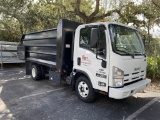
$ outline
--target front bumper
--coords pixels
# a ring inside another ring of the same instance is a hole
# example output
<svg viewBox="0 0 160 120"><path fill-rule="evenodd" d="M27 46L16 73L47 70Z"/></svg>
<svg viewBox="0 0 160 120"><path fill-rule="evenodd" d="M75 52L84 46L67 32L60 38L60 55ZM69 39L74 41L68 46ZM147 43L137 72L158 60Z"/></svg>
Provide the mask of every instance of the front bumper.
<svg viewBox="0 0 160 120"><path fill-rule="evenodd" d="M144 79L146 80L142 80L132 84L125 86L122 88L111 88L110 86L109 91L109 97L112 98L117 99L121 99L126 98L134 94L142 91L150 85L151 81L150 79Z"/></svg>

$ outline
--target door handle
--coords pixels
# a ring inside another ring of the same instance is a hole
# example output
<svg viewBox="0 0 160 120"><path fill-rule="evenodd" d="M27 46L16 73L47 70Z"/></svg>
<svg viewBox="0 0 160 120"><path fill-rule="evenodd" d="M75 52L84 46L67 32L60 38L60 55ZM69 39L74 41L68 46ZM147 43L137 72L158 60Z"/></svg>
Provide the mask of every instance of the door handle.
<svg viewBox="0 0 160 120"><path fill-rule="evenodd" d="M79 56L77 59L77 63L80 67L81 63L81 58Z"/></svg>

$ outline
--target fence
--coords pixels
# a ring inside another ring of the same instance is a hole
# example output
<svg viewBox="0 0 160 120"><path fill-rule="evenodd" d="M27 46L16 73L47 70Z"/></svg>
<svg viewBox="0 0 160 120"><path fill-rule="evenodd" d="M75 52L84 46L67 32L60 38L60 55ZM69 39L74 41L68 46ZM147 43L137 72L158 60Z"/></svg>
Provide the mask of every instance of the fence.
<svg viewBox="0 0 160 120"><path fill-rule="evenodd" d="M18 43L12 42L6 42L0 41L0 57L1 71L3 68L3 64L6 63L22 63L25 61L19 60L19 59L17 55L17 47Z"/></svg>
<svg viewBox="0 0 160 120"><path fill-rule="evenodd" d="M146 53L148 57L148 61L147 59L148 63L147 72L148 77L151 77L153 79L160 78L160 43L155 43L157 44L149 44L145 45Z"/></svg>

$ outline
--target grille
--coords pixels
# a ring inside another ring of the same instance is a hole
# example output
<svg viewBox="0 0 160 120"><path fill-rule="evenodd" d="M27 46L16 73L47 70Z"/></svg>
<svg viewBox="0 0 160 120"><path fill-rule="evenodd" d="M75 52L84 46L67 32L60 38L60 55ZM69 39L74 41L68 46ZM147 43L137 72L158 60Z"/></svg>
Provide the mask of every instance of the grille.
<svg viewBox="0 0 160 120"><path fill-rule="evenodd" d="M128 74L129 73L125 74L124 75L124 84L136 81L144 78L145 74L144 70L142 71L136 72Z"/></svg>

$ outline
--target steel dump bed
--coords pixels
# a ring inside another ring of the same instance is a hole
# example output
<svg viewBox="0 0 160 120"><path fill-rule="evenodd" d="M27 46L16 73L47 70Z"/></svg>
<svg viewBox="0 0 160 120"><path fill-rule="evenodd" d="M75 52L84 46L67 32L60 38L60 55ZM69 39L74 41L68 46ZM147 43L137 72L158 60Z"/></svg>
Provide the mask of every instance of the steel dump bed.
<svg viewBox="0 0 160 120"><path fill-rule="evenodd" d="M81 24L79 23L63 19L61 19L57 27L58 28L52 29L36 32L31 33L27 34L24 34L21 39L20 43L18 47L18 55L20 59L26 60L26 65L27 63L28 62L35 63L44 65L45 66L56 69L58 71L62 71L63 68L67 69L68 71L72 69L73 65L73 54L72 56L73 50L74 35L75 29Z"/></svg>

